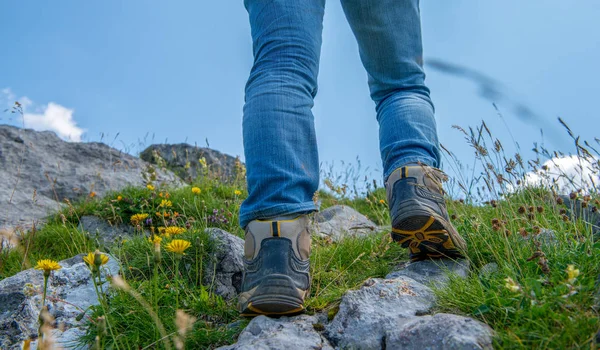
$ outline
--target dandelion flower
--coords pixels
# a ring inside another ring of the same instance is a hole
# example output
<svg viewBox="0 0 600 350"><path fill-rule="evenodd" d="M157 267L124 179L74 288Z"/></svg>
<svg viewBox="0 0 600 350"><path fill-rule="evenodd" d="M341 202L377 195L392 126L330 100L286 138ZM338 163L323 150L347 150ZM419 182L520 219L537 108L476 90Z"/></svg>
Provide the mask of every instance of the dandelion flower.
<svg viewBox="0 0 600 350"><path fill-rule="evenodd" d="M89 196L90 198L94 198L96 196L96 192L92 191L93 192L90 192Z"/></svg>
<svg viewBox="0 0 600 350"><path fill-rule="evenodd" d="M120 195L117 196L117 201L120 201L124 198Z"/></svg>
<svg viewBox="0 0 600 350"><path fill-rule="evenodd" d="M191 191L192 191L193 194L199 194L201 193L201 189L198 187L192 187Z"/></svg>
<svg viewBox="0 0 600 350"><path fill-rule="evenodd" d="M103 254L98 251L94 252L91 252L83 258L84 262L85 262L90 266L99 266L104 265L109 261L109 257L104 254Z"/></svg>
<svg viewBox="0 0 600 350"><path fill-rule="evenodd" d="M186 229L182 227L172 226L170 227L166 227L165 230L165 235L176 235L184 233L186 230Z"/></svg>
<svg viewBox="0 0 600 350"><path fill-rule="evenodd" d="M131 216L130 220L133 225L137 225L138 224L147 218L149 215L145 213L140 213L142 214L135 214Z"/></svg>
<svg viewBox="0 0 600 350"><path fill-rule="evenodd" d="M190 242L185 240L176 239L172 241L165 247L167 251L172 252L178 254L185 255L184 251L190 247L191 243Z"/></svg>
<svg viewBox="0 0 600 350"><path fill-rule="evenodd" d="M171 215L168 213L163 211L162 213L158 212L154 213L157 215L155 216L167 218Z"/></svg>
<svg viewBox="0 0 600 350"><path fill-rule="evenodd" d="M514 293L518 292L522 289L521 288L512 278L508 277L507 278L503 280L506 282L505 287Z"/></svg>
<svg viewBox="0 0 600 350"><path fill-rule="evenodd" d="M151 184L149 184L145 187L151 191L154 191L155 189L155 187Z"/></svg>
<svg viewBox="0 0 600 350"><path fill-rule="evenodd" d="M45 274L49 274L52 271L60 269L62 267L56 261L49 259L43 259L38 261L35 267L35 269L39 270L43 270Z"/></svg>
<svg viewBox="0 0 600 350"><path fill-rule="evenodd" d="M385 204L385 200L384 199L380 199L379 202L381 204Z"/></svg>
<svg viewBox="0 0 600 350"><path fill-rule="evenodd" d="M153 244L160 244L162 240L162 238L161 237L157 235L153 235L153 236L148 238L148 241Z"/></svg>
<svg viewBox="0 0 600 350"><path fill-rule="evenodd" d="M172 206L172 202L169 200L162 200L159 206L160 207L170 207Z"/></svg>
<svg viewBox="0 0 600 350"><path fill-rule="evenodd" d="M160 227L157 227L157 230L159 234L164 234L166 229L166 228L162 226L158 226Z"/></svg>
<svg viewBox="0 0 600 350"><path fill-rule="evenodd" d="M580 273L579 269L575 269L574 265L568 265L567 269L566 270L568 276L568 280L567 280L570 284L574 283L576 279L580 274Z"/></svg>
<svg viewBox="0 0 600 350"><path fill-rule="evenodd" d="M235 190L234 193L234 195L238 196L242 194L243 193L239 190Z"/></svg>

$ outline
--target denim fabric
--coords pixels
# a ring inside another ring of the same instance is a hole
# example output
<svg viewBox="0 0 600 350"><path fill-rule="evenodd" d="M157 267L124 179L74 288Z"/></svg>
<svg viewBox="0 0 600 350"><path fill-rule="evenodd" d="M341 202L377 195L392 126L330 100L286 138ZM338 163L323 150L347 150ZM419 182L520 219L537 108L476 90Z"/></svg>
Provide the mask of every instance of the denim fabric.
<svg viewBox="0 0 600 350"><path fill-rule="evenodd" d="M325 0L244 0L249 16L253 43L254 63L246 86L243 116L243 140L247 171L248 197L240 207L240 224L243 228L252 220L318 210L312 198L319 185L319 164L312 108L316 93ZM379 124L380 149L384 170L384 180L397 168L405 164L419 162L438 168L440 156L433 105L429 96L429 90L424 84L425 75L422 68L422 50L419 5L419 0L342 0L343 9L357 40L361 59L367 72L371 96L375 104Z"/></svg>

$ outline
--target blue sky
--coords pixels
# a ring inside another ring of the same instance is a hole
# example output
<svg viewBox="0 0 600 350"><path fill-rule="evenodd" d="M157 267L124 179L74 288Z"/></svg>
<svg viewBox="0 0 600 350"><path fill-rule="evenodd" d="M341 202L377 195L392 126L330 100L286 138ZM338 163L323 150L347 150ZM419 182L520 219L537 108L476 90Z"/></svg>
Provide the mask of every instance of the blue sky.
<svg viewBox="0 0 600 350"><path fill-rule="evenodd" d="M82 128L82 141L103 141L135 154L144 145L161 142L186 142L203 146L207 138L211 148L233 155L243 156L241 125L244 86L252 63L249 23L242 1L146 1L138 0L97 2L66 0L50 2L4 1L0 3L0 103L6 105L16 98L25 101L30 122L41 128L61 128L73 136ZM477 126L483 119L506 145L513 137L527 156L535 141L542 141L539 129L544 128L544 141L549 148L571 151L571 141L555 119L560 115L583 140L599 136L598 98L600 94L600 2L593 0L564 1L550 0L527 1L517 0L489 1L456 0L452 1L423 1L421 5L425 59L441 61L468 68L501 83L503 95L490 98L482 97L480 83L427 67L427 79L436 107L440 141L465 161L472 159L473 152L452 125ZM374 177L381 176L374 105L369 97L365 73L359 60L357 48L338 1L328 0L325 16L319 92L314 110L321 162L354 162L357 156L363 165L372 168ZM515 105L525 105L533 111L534 118L524 119L515 112ZM0 123L16 123L6 114L2 114ZM496 102L505 118L499 118L491 102Z"/></svg>

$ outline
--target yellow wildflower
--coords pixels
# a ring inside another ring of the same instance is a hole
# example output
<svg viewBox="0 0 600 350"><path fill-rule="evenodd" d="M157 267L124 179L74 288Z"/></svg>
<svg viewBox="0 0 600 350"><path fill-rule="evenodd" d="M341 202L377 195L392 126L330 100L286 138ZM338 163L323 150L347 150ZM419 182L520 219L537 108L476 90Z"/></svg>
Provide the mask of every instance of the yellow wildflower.
<svg viewBox="0 0 600 350"><path fill-rule="evenodd" d="M157 228L157 230L159 233L160 234L164 234L166 229L166 228L162 226L161 226Z"/></svg>
<svg viewBox="0 0 600 350"><path fill-rule="evenodd" d="M172 202L169 200L162 200L159 206L160 207L170 207L172 206Z"/></svg>
<svg viewBox="0 0 600 350"><path fill-rule="evenodd" d="M96 196L96 192L92 191L93 192L90 192L89 196L90 198L94 198Z"/></svg>
<svg viewBox="0 0 600 350"><path fill-rule="evenodd" d="M198 187L192 187L191 191L192 191L193 194L199 194L201 193L201 189Z"/></svg>
<svg viewBox="0 0 600 350"><path fill-rule="evenodd" d="M151 184L149 184L145 187L151 191L154 191L155 189L155 187Z"/></svg>
<svg viewBox="0 0 600 350"><path fill-rule="evenodd" d="M35 267L35 269L42 270L46 273L50 273L51 271L60 269L62 267L56 261L49 259L43 259L38 261Z"/></svg>
<svg viewBox="0 0 600 350"><path fill-rule="evenodd" d="M580 274L580 273L579 269L575 269L574 265L568 265L567 269L566 270L568 276L568 280L567 280L570 284L574 283L576 279Z"/></svg>
<svg viewBox="0 0 600 350"><path fill-rule="evenodd" d="M168 198L166 199L170 198L171 194L170 196L170 193L166 192L165 194L165 198Z"/></svg>
<svg viewBox="0 0 600 350"><path fill-rule="evenodd" d="M385 200L384 199L380 199L379 202L381 204L385 204Z"/></svg>
<svg viewBox="0 0 600 350"><path fill-rule="evenodd" d="M181 227L172 226L170 227L166 227L165 230L165 235L175 235L184 233L186 230L185 228Z"/></svg>
<svg viewBox="0 0 600 350"><path fill-rule="evenodd" d="M109 261L109 257L104 254L100 253L98 250L95 252L91 252L83 258L84 262L85 262L90 266L99 266L104 265Z"/></svg>
<svg viewBox="0 0 600 350"><path fill-rule="evenodd" d="M148 214L144 213L140 213L142 214L135 214L132 216L131 216L130 220L133 225L137 225L142 221L148 217Z"/></svg>
<svg viewBox="0 0 600 350"><path fill-rule="evenodd" d="M239 190L235 190L234 193L234 195L238 196L242 194L243 193Z"/></svg>
<svg viewBox="0 0 600 350"><path fill-rule="evenodd" d="M157 195L162 198L164 194L162 193L164 192L161 192Z"/></svg>
<svg viewBox="0 0 600 350"><path fill-rule="evenodd" d="M521 288L512 278L508 277L507 278L503 280L506 282L505 287L514 293L518 292L522 289Z"/></svg>
<svg viewBox="0 0 600 350"><path fill-rule="evenodd" d="M153 235L152 237L148 237L148 241L153 244L160 244L162 240L162 238L161 237L157 235Z"/></svg>
<svg viewBox="0 0 600 350"><path fill-rule="evenodd" d="M158 212L154 213L157 215L155 216L162 217L166 218L170 216L170 214L166 212L163 211L162 213Z"/></svg>
<svg viewBox="0 0 600 350"><path fill-rule="evenodd" d="M172 252L178 254L185 255L184 251L190 247L191 243L190 242L185 240L176 239L172 241L165 247L167 251Z"/></svg>
<svg viewBox="0 0 600 350"><path fill-rule="evenodd" d="M121 201L123 197L120 195L117 196L117 201Z"/></svg>

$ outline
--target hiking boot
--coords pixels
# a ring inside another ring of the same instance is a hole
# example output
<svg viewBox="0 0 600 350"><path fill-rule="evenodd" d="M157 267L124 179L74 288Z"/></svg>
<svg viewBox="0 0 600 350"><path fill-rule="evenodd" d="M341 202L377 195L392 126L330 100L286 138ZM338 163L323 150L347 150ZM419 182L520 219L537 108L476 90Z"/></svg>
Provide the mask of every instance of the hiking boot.
<svg viewBox="0 0 600 350"><path fill-rule="evenodd" d="M448 178L441 170L423 165L409 165L397 169L389 176L385 185L389 205L392 224L392 239L410 250L410 261L417 261L432 258L449 258L456 259L464 257L462 252L466 251L466 243L450 222L444 198L443 182Z"/></svg>
<svg viewBox="0 0 600 350"><path fill-rule="evenodd" d="M309 293L310 284L309 267L309 260L311 237L308 229L309 219L305 214L292 219L280 218L252 221L246 226L244 261L244 273L241 291L239 297L241 316L271 315L291 315L301 313L304 309L304 299Z"/></svg>

